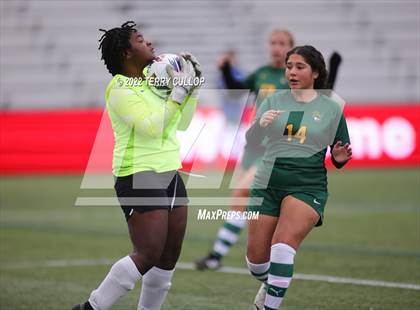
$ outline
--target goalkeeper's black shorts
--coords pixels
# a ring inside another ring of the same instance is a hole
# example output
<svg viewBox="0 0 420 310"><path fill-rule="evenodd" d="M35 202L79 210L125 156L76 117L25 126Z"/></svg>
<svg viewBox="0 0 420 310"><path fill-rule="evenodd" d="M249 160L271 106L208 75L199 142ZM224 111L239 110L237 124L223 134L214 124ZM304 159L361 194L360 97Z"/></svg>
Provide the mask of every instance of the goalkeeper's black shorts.
<svg viewBox="0 0 420 310"><path fill-rule="evenodd" d="M187 205L189 201L184 183L177 170L173 171L158 173L151 171L145 171L136 173L132 175L120 177L116 177L116 181L114 186L119 202L127 221L134 212L145 212L157 209L166 209L170 211L174 208Z"/></svg>

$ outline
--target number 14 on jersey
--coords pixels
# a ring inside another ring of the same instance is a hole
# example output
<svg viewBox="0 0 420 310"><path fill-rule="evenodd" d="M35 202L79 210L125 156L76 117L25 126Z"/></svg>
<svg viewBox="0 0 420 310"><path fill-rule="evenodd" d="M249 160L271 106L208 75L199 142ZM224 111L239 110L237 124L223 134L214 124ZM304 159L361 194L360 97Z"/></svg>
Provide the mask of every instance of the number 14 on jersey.
<svg viewBox="0 0 420 310"><path fill-rule="evenodd" d="M306 133L307 127L305 126L300 127L294 135L293 132L293 124L288 124L286 127L287 133L287 137L288 135L287 141L290 142L292 141L292 138L298 139L300 144L303 144L305 141L306 137Z"/></svg>

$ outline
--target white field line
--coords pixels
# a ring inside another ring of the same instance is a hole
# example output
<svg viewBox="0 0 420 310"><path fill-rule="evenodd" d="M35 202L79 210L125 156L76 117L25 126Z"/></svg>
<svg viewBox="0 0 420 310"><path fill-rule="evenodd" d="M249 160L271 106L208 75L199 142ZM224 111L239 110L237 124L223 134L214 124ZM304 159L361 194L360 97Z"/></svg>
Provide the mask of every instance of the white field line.
<svg viewBox="0 0 420 310"><path fill-rule="evenodd" d="M420 285L416 284L408 283L393 282L365 279L360 279L340 277L311 274L305 274L295 273L293 276L294 279L315 281L342 284L362 285L367 286L381 287L396 288L416 290L420 290ZM116 259L80 259L78 260L50 260L38 262L27 262L17 263L1 264L0 269L42 268L73 267L82 266L87 266L110 265L114 263ZM244 268L232 267L223 267L215 272L234 274L250 275L248 270ZM194 270L195 268L192 263L179 262L177 265L177 269L186 270Z"/></svg>

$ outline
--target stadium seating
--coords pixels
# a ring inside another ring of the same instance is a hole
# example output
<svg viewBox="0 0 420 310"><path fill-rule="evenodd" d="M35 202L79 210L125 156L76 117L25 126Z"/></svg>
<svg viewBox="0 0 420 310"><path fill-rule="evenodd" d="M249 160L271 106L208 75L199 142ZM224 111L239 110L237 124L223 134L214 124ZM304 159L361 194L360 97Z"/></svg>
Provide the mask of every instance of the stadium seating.
<svg viewBox="0 0 420 310"><path fill-rule="evenodd" d="M271 28L288 28L295 34L298 44L312 44L321 50L327 57L335 50L340 52L344 59L337 82L337 92L350 103L367 102L406 102L419 100L420 70L419 66L420 40L419 2L409 1L387 2L379 5L375 2L341 1L320 1L297 4L292 2L204 1L110 1L106 0L84 1L1 1L0 64L0 108L54 108L103 106L103 95L106 84L110 77L100 59L98 48L99 28L111 28L131 19L138 23L148 39L153 41L159 53L188 50L197 55L203 65L207 88L215 88L219 77L216 62L220 53L230 48L238 50L240 66L248 72L268 61L267 38ZM203 100L209 104L217 104L217 97L210 97Z"/></svg>

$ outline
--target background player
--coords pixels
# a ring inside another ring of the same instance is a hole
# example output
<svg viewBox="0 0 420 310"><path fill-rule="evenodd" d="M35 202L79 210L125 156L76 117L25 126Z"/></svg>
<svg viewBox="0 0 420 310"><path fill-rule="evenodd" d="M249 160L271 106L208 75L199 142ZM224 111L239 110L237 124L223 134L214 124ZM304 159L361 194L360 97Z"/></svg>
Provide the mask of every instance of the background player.
<svg viewBox="0 0 420 310"><path fill-rule="evenodd" d="M137 31L133 22L126 22L120 27L106 31L100 40L100 47L105 65L113 77L105 92L107 110L112 123L115 139L113 166L113 173L116 178L115 189L126 218L130 237L133 245L132 253L114 263L107 276L84 304L75 306L73 310L107 310L121 297L134 287L137 281L142 280L142 289L138 309L160 309L171 285L171 280L181 249L187 221L187 194L182 180L177 171L181 166L176 129L187 129L198 99L192 97L193 88L188 86L174 86L168 97L164 98L157 95L144 79L153 71L153 65L146 67L155 59L154 50L151 43L143 38L142 34ZM170 64L166 68L169 75L184 78L193 77L200 74L197 63L191 55L185 55L186 60L180 56L180 69L178 73ZM133 78L140 83L133 83Z"/></svg>
<svg viewBox="0 0 420 310"><path fill-rule="evenodd" d="M247 133L247 140L257 142L267 137L266 151L254 179L250 193L249 211L259 211L259 218L249 222L247 254L247 262L249 270L259 281L264 281L254 301L254 309L278 310L292 278L294 257L298 248L313 227L322 225L325 205L328 197L325 158L327 146L331 145L332 162L338 168L343 167L351 158L352 152L346 122L340 106L334 101L317 90L326 88L327 72L322 54L311 46L300 46L288 51L286 59L286 78L291 89L271 95L263 102L256 115L256 120ZM263 198L262 204L257 206L256 197Z"/></svg>
<svg viewBox="0 0 420 310"><path fill-rule="evenodd" d="M244 81L239 81L233 76L231 68L234 61L234 56L229 52L222 56L219 62L219 67L222 72L227 89L248 89L257 95L256 108L257 110L263 98L277 89L283 89L288 88L287 82L284 75L285 71L285 59L287 51L293 47L295 41L293 35L287 30L282 30L276 29L271 32L269 39L269 45L271 60L271 64L262 66L252 73ZM242 219L232 219L226 221L217 233L217 238L210 253L206 256L196 261L196 266L198 270L211 269L216 269L220 267L222 258L226 255L232 246L237 242L240 233L246 221ZM233 198L232 204L230 210L243 212L246 207L236 202L238 198L248 197L249 192L249 188L256 171L256 167L264 152L264 145L259 144L253 145L248 143L245 147L241 162L240 172L237 175L237 185L232 194Z"/></svg>
<svg viewBox="0 0 420 310"><path fill-rule="evenodd" d="M226 122L225 126L229 126L233 128L233 130L237 129L238 122L239 122L242 116L243 108L240 103L239 99L243 94L233 92L225 92L221 97L221 104ZM223 57L229 60L230 74L234 80L242 80L246 77L239 67L236 62L236 51L232 49L227 51ZM223 89L228 88L225 81L225 78L221 70L220 78L218 82L218 88Z"/></svg>

